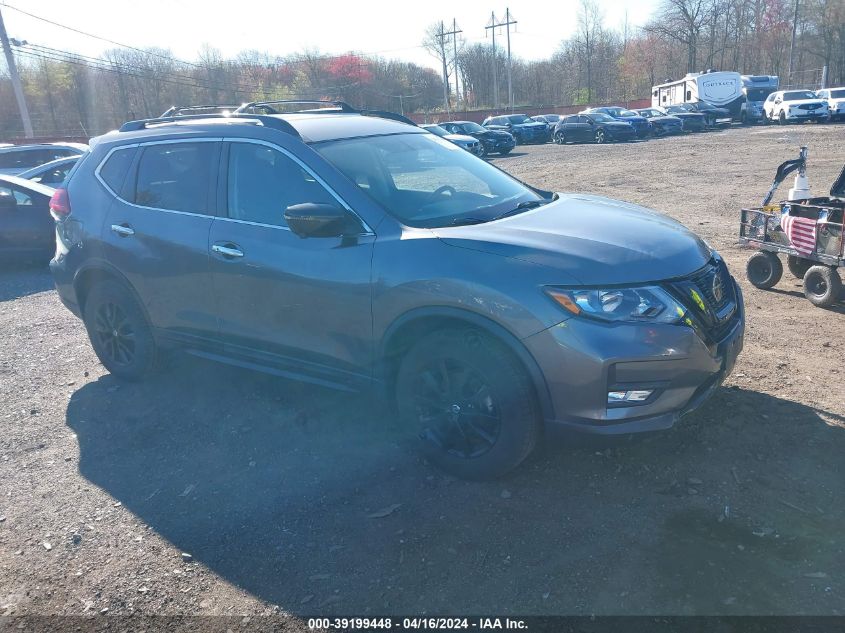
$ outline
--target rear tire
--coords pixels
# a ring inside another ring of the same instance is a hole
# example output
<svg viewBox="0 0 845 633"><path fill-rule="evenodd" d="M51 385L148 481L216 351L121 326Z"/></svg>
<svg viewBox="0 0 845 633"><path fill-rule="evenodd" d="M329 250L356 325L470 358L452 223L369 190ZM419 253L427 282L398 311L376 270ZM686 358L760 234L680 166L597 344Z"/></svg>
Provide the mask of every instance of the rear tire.
<svg viewBox="0 0 845 633"><path fill-rule="evenodd" d="M797 256L789 255L787 258L787 267L791 274L799 279L803 279L806 273L815 263L811 261Z"/></svg>
<svg viewBox="0 0 845 633"><path fill-rule="evenodd" d="M602 144L606 142L606 136L604 131L602 130L597 130L595 133L595 143L600 144Z"/></svg>
<svg viewBox="0 0 845 633"><path fill-rule="evenodd" d="M822 265L814 265L808 269L804 277L804 293L806 298L816 306L825 308L830 307L839 301L842 293L842 282L835 268Z"/></svg>
<svg viewBox="0 0 845 633"><path fill-rule="evenodd" d="M751 256L747 262L746 271L747 278L751 284L760 289L768 289L776 285L782 277L783 271L783 267L781 261L775 254L765 251L760 251Z"/></svg>
<svg viewBox="0 0 845 633"><path fill-rule="evenodd" d="M420 339L405 356L398 371L395 395L399 416L406 429L413 429L424 454L440 468L460 478L481 480L499 477L516 467L532 452L540 433L540 414L532 383L520 362L501 343L473 327L436 331Z"/></svg>
<svg viewBox="0 0 845 633"><path fill-rule="evenodd" d="M156 365L158 350L150 327L143 311L131 291L116 281L106 280L95 285L89 293L85 301L83 319L94 350L104 367L113 375L128 380L138 380L152 373Z"/></svg>

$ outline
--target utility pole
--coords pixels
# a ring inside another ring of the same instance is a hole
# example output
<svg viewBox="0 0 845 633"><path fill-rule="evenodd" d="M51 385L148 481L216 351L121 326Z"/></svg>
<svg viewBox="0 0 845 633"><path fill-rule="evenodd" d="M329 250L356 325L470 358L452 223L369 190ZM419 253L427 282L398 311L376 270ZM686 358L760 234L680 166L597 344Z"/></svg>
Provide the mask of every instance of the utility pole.
<svg viewBox="0 0 845 633"><path fill-rule="evenodd" d="M509 8L506 8L506 16L504 24L506 28L507 46L507 57L508 61L507 78L508 84L509 106L511 113L514 109L514 100L512 86L511 47L510 46L510 25L518 23L511 20L511 16L509 12Z"/></svg>
<svg viewBox="0 0 845 633"><path fill-rule="evenodd" d="M439 37L440 43L440 49L442 65L444 92L443 96L444 98L444 110L448 117L449 113L449 97L448 99L449 87L446 57L445 58L444 37L445 37L443 20L441 20Z"/></svg>
<svg viewBox="0 0 845 633"><path fill-rule="evenodd" d="M6 59L15 96L23 124L24 134L27 138L32 138L34 134L23 90L5 27L1 12L0 14L0 38Z"/></svg>
<svg viewBox="0 0 845 633"><path fill-rule="evenodd" d="M793 67L794 51L796 36L799 7L799 0L795 0L795 6L793 18L793 23L789 55L789 59L787 81L787 88L792 88L792 79Z"/></svg>
<svg viewBox="0 0 845 633"><path fill-rule="evenodd" d="M491 13L491 22L485 29L492 29L493 39L493 57L494 79L494 107L498 109L498 80L496 68L495 28L504 26L506 28L507 48L507 56L508 64L507 68L508 96L509 109L513 112L514 108L512 85L512 71L511 58L510 35L510 26L518 23L511 19L511 15L507 7L504 22L497 22L495 13Z"/></svg>
<svg viewBox="0 0 845 633"><path fill-rule="evenodd" d="M492 34L493 82L493 100L494 110L498 110L498 87L497 64L497 59L495 38L496 30L495 30L498 26L494 12L491 12L491 21L485 28L485 30L491 30Z"/></svg>
<svg viewBox="0 0 845 633"><path fill-rule="evenodd" d="M453 29L451 33L453 40L453 59L455 76L456 86L455 84L456 94L456 105L460 98L459 73L457 46L457 34L462 33L462 31L458 29L455 18L453 18Z"/></svg>
<svg viewBox="0 0 845 633"><path fill-rule="evenodd" d="M438 35L440 43L440 53L442 62L442 66L444 87L444 107L448 116L449 112L449 96L450 84L448 80L448 75L447 62L445 50L445 38L448 36L454 36L462 31L457 30L456 25L451 32L445 32L443 20L441 22L440 27L440 31ZM457 50L455 45L455 56ZM456 66L456 77L457 75L457 64Z"/></svg>

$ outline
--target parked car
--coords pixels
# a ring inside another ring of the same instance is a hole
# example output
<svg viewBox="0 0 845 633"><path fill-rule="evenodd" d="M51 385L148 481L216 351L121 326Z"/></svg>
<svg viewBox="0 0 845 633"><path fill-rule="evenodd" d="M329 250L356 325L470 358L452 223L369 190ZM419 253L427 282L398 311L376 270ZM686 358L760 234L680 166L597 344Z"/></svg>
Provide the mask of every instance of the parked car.
<svg viewBox="0 0 845 633"><path fill-rule="evenodd" d="M80 156L72 156L70 157L57 159L18 174L20 178L53 187L55 187L62 183L70 170L78 160Z"/></svg>
<svg viewBox="0 0 845 633"><path fill-rule="evenodd" d="M3 262L27 260L39 261L46 264L55 250L55 230L49 207L50 199L54 191L51 187L13 176L0 175L0 258Z"/></svg>
<svg viewBox="0 0 845 633"><path fill-rule="evenodd" d="M155 120L130 122L98 141L53 196L50 207L56 221L57 253L50 265L61 301L85 323L93 348L108 371L127 380L150 375L161 350L174 345L204 357L347 390L375 386L396 403L398 421L435 464L460 477L495 477L515 467L534 449L545 426L612 435L664 429L701 404L731 371L743 342L744 318L741 292L717 252L677 222L636 205L583 194L554 194L525 185L492 165L415 126L339 108L334 113L212 117L185 122Z"/></svg>
<svg viewBox="0 0 845 633"><path fill-rule="evenodd" d="M693 112L679 105L671 105L663 107L657 106L653 108L659 111L677 118L681 120L682 126L684 132L703 132L706 128L705 116L701 113L697 112Z"/></svg>
<svg viewBox="0 0 845 633"><path fill-rule="evenodd" d="M551 131L548 124L533 120L524 114L514 114L499 116L489 117L481 124L485 127L492 130L506 131L512 134L517 144L536 143L544 143L551 139Z"/></svg>
<svg viewBox="0 0 845 633"><path fill-rule="evenodd" d="M501 130L494 130L488 129L474 122L468 121L451 121L440 123L441 127L454 134L461 134L471 136L479 140L481 144L482 155L495 154L505 155L512 151L516 144L514 137L508 132Z"/></svg>
<svg viewBox="0 0 845 633"><path fill-rule="evenodd" d="M474 137L462 134L458 134L450 132L439 125L432 124L428 125L421 125L422 128L463 148L464 149L476 155L482 155L483 151L480 141Z"/></svg>
<svg viewBox="0 0 845 633"><path fill-rule="evenodd" d="M584 113L603 113L617 120L629 123L634 129L638 138L644 138L649 136L650 132L647 119L641 116L634 111L619 107L613 106L607 107L598 107L585 110Z"/></svg>
<svg viewBox="0 0 845 633"><path fill-rule="evenodd" d="M764 121L769 122L776 122L783 124L790 122L807 121L813 120L818 121L825 120L829 117L828 101L816 96L815 92L808 90L788 90L775 92L769 95L764 103Z"/></svg>
<svg viewBox="0 0 845 633"><path fill-rule="evenodd" d="M553 137L554 142L558 144L585 142L592 142L599 143L623 141L632 141L636 139L636 133L632 125L626 122L619 121L603 113L595 112L565 116L556 126Z"/></svg>
<svg viewBox="0 0 845 633"><path fill-rule="evenodd" d="M730 110L726 108L717 107L703 101L680 104L680 107L692 112L703 114L706 127L712 129L719 127L724 128L731 126L733 118Z"/></svg>
<svg viewBox="0 0 845 633"><path fill-rule="evenodd" d="M22 145L0 148L0 174L15 175L56 159L72 156L79 156L89 149L86 145L71 143L50 143L44 144Z"/></svg>
<svg viewBox="0 0 845 633"><path fill-rule="evenodd" d="M562 115L556 114L543 114L541 115L531 116L532 120L539 122L548 124L552 131L562 117Z"/></svg>
<svg viewBox="0 0 845 633"><path fill-rule="evenodd" d="M820 99L825 100L828 106L829 119L833 121L845 119L845 87L834 88L819 90L815 95Z"/></svg>
<svg viewBox="0 0 845 633"><path fill-rule="evenodd" d="M675 134L681 134L683 131L683 124L680 118L665 113L655 108L645 108L636 110L636 112L647 120L650 134L657 136L663 136Z"/></svg>

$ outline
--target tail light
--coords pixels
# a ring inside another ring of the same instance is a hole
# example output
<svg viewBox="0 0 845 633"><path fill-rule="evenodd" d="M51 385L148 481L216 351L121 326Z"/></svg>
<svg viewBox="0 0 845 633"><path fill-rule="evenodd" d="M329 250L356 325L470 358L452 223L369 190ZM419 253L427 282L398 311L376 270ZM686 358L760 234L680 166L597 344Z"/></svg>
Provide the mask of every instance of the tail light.
<svg viewBox="0 0 845 633"><path fill-rule="evenodd" d="M62 220L71 214L71 205L67 189L59 187L55 190L50 200L49 206L52 216L57 220Z"/></svg>

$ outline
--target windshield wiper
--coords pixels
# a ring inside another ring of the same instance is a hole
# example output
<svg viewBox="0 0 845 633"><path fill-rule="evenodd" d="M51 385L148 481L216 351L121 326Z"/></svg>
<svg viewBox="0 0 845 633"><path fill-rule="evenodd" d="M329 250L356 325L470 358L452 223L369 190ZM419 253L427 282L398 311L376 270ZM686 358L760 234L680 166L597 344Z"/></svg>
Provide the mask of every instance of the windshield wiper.
<svg viewBox="0 0 845 633"><path fill-rule="evenodd" d="M485 219L474 217L461 217L453 219L450 223L450 226L455 226L470 225L484 223L490 221L490 219Z"/></svg>
<svg viewBox="0 0 845 633"><path fill-rule="evenodd" d="M534 200L521 202L514 208L510 210L493 217L490 221L493 221L514 215L526 210L536 208L544 205L550 202L550 200L540 199L542 200Z"/></svg>

